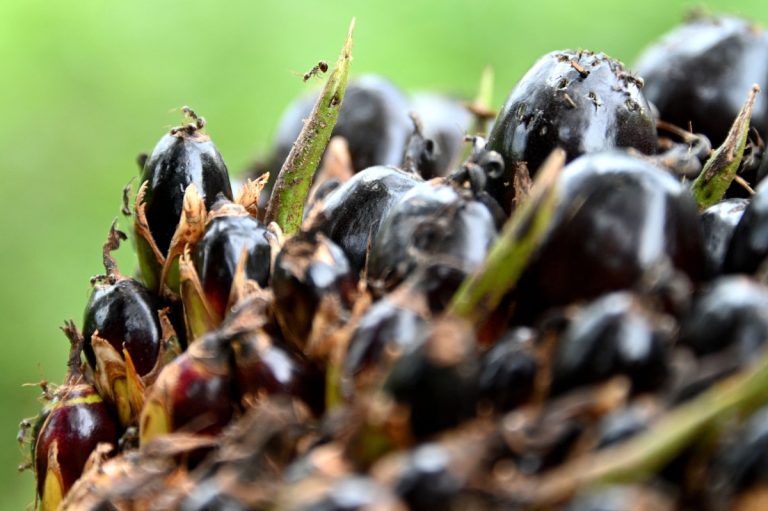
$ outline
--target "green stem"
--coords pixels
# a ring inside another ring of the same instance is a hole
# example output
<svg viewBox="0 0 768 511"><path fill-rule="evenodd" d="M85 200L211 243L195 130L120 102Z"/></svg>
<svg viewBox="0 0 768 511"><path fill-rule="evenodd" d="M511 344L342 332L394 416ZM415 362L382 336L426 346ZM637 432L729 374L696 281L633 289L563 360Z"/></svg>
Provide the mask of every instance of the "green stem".
<svg viewBox="0 0 768 511"><path fill-rule="evenodd" d="M732 126L725 141L710 157L705 164L701 172L693 182L691 188L694 197L700 209L704 209L720 201L736 175L741 163L746 145L752 111L756 96L760 89L755 83L752 88L747 99Z"/></svg>
<svg viewBox="0 0 768 511"><path fill-rule="evenodd" d="M505 225L500 236L493 246L480 269L464 281L452 299L449 312L464 318L476 324L480 323L494 311L506 293L514 287L533 253L538 246L549 227L558 201L557 178L565 162L565 152L557 148L549 157L537 175L529 196L523 204L517 208Z"/></svg>
<svg viewBox="0 0 768 511"><path fill-rule="evenodd" d="M268 204L265 217L267 223L275 221L287 236L298 231L302 220L304 204L311 184L312 178L319 164L337 120L347 85L352 54L352 38L355 22L353 18L341 53L312 111L291 150L279 173Z"/></svg>

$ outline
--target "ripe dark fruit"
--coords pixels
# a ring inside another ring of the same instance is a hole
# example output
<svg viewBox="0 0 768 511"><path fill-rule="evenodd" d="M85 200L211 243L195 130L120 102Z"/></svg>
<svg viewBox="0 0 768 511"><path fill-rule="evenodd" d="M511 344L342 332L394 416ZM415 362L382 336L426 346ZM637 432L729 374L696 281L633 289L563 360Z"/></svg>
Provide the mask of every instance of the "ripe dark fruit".
<svg viewBox="0 0 768 511"><path fill-rule="evenodd" d="M768 85L768 33L750 21L728 16L696 16L667 34L658 42L645 50L638 60L636 70L645 80L644 94L657 108L661 119L687 129L691 125L694 132L704 133L716 147L723 142L731 125L741 109L745 94L755 83L765 90ZM755 103L751 123L764 137L768 128L768 101L760 95Z"/></svg>
<svg viewBox="0 0 768 511"><path fill-rule="evenodd" d="M232 193L227 168L220 154L208 135L201 131L205 123L194 115L195 123L173 129L161 138L146 163L141 178L141 182L149 182L143 199L149 230L154 242L162 255L166 255L180 219L185 191L190 184L194 184L203 200L206 208L210 210L220 193L232 201ZM142 272L145 282L150 289L157 289L159 271L156 258L147 240L139 234L137 238L137 249Z"/></svg>
<svg viewBox="0 0 768 511"><path fill-rule="evenodd" d="M488 401L497 411L507 411L525 402L533 395L536 376L539 367L539 363L534 352L535 330L521 327L510 332L488 351L483 355L478 383L480 398Z"/></svg>
<svg viewBox="0 0 768 511"><path fill-rule="evenodd" d="M156 300L142 285L132 279L125 278L113 284L101 283L95 285L85 313L83 325L83 333L85 341L84 352L91 367L96 368L96 357L91 341L92 335L97 331L99 337L108 341L118 353L122 354L124 348L128 351L139 375L144 375L150 372L156 364L161 338L161 331L158 317Z"/></svg>
<svg viewBox="0 0 768 511"><path fill-rule="evenodd" d="M436 94L426 92L414 94L411 103L411 110L421 119L423 127L423 135L434 142L435 150L434 172L436 176L446 176L458 162L464 145L463 135L470 130L472 117L469 111L459 100ZM422 176L428 179L435 176Z"/></svg>
<svg viewBox="0 0 768 511"><path fill-rule="evenodd" d="M642 81L626 70L621 63L601 53L564 51L556 51L543 56L515 86L498 116L488 139L488 147L500 153L507 167L507 181L511 181L516 164L525 161L532 177L548 155L557 147L564 148L569 161L583 154L596 152L618 147L632 147L646 154L655 153L657 143L655 123L648 103L641 92Z"/></svg>
<svg viewBox="0 0 768 511"><path fill-rule="evenodd" d="M734 231L749 203L747 199L734 198L725 200L706 209L701 215L702 234L704 241L704 245L708 266L708 272L712 275L720 274L726 254L729 245Z"/></svg>
<svg viewBox="0 0 768 511"><path fill-rule="evenodd" d="M382 166L369 168L359 173L331 193L325 200L309 230L322 232L343 249L354 271L359 272L364 266L369 243L373 242L378 232L380 223L386 216L392 207L403 194L422 180L418 177L395 168Z"/></svg>
<svg viewBox="0 0 768 511"><path fill-rule="evenodd" d="M556 394L580 385L599 382L617 374L626 375L631 381L634 391L656 390L664 382L668 372L667 354L672 328L664 326L664 321L648 312L631 294L622 292L605 295L586 306L575 318L558 340L553 362L551 391Z"/></svg>
<svg viewBox="0 0 768 511"><path fill-rule="evenodd" d="M481 264L497 234L493 217L484 204L473 200L471 193L465 193L449 185L437 185L430 183L423 183L412 188L396 203L380 226L371 250L368 263L368 279L374 290L381 293L392 289L410 275L418 266L427 264L448 266L468 275Z"/></svg>
<svg viewBox="0 0 768 511"><path fill-rule="evenodd" d="M479 367L474 336L469 325L461 321L446 318L434 322L423 341L414 343L394 364L384 384L384 389L399 403L408 407L411 433L417 439L422 439L458 424L475 413L476 380Z"/></svg>
<svg viewBox="0 0 768 511"><path fill-rule="evenodd" d="M340 247L322 234L301 233L287 240L277 256L272 280L272 289L275 297L274 310L283 335L295 345L303 349L306 345L316 312L321 301L325 299L337 300L338 306L346 311L351 307L357 281L357 276L350 266L346 256Z"/></svg>
<svg viewBox="0 0 768 511"><path fill-rule="evenodd" d="M195 247L194 254L194 263L208 302L220 318L225 317L230 298L231 290L237 267L242 257L246 257L244 269L246 277L255 281L262 287L266 287L269 279L271 260L271 252L270 245L266 236L267 230L257 219L251 216L242 208L231 203L224 203L213 212L213 216L206 225L205 233Z"/></svg>
<svg viewBox="0 0 768 511"><path fill-rule="evenodd" d="M594 297L606 292L635 286L643 275L660 265L670 264L682 271L696 283L704 277L704 253L697 208L688 190L668 173L644 161L618 151L584 156L567 166L560 177L561 201L544 242L521 279L518 296L523 297L518 314L522 319L532 320L528 315L546 305L561 305Z"/></svg>
<svg viewBox="0 0 768 511"><path fill-rule="evenodd" d="M743 276L732 276L721 278L713 282L711 288L701 295L681 325L680 343L688 346L699 356L715 353L730 346L734 346L742 363L749 363L760 348L768 338L768 289Z"/></svg>
<svg viewBox="0 0 768 511"><path fill-rule="evenodd" d="M728 273L742 273L751 274L761 269L768 254L768 233L766 229L768 222L768 181L763 181L757 189L749 204L745 210L734 230L723 263L723 272Z"/></svg>
<svg viewBox="0 0 768 511"><path fill-rule="evenodd" d="M380 76L368 75L352 80L347 87L336 125L333 131L333 136L342 136L347 140L352 159L353 168L357 172L375 165L398 165L401 161L407 139L412 131L412 124L408 116L409 110L407 99L395 85ZM299 133L315 102L316 96L302 98L289 107L279 123L270 170L273 182Z"/></svg>

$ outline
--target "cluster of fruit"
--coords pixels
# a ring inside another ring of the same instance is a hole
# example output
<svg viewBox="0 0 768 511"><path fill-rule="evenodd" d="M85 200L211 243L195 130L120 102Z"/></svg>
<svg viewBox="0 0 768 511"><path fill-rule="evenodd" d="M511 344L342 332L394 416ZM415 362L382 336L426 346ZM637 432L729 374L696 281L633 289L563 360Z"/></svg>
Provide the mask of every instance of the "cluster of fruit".
<svg viewBox="0 0 768 511"><path fill-rule="evenodd" d="M271 158L254 167L271 173L241 184L235 198L224 161L208 136L204 119L185 107L188 122L165 135L142 164L141 184L132 211L140 276L122 276L111 254L127 236L113 224L103 249L105 274L95 277L81 332L70 322L63 327L72 345L66 382L50 390L40 416L26 423L41 509L327 510L546 509L588 510L761 508L768 505L768 362L761 354L768 335L768 184L757 185L768 170L761 135L768 133L768 103L757 93L768 84L768 33L741 18L694 16L644 53L634 73L601 52L557 51L543 56L515 86L497 117L482 99L468 105L435 95L407 97L383 78L364 77L296 103L283 118ZM332 127L332 137L309 190L289 168ZM295 207L278 194L300 190L300 228L280 224L281 208ZM326 86L342 79L343 53ZM320 117L335 109L339 115L334 127Z"/></svg>

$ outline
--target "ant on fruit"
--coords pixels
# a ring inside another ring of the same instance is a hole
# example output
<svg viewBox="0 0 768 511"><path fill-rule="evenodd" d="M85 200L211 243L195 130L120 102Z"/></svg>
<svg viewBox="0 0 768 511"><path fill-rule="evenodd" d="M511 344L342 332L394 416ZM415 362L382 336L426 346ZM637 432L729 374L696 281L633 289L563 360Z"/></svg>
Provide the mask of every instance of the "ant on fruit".
<svg viewBox="0 0 768 511"><path fill-rule="evenodd" d="M313 77L319 77L320 74L327 72L328 68L328 64L325 60L320 60L317 64L313 66L310 70L303 74L303 81L306 82Z"/></svg>
<svg viewBox="0 0 768 511"><path fill-rule="evenodd" d="M205 118L199 115L190 107L186 105L180 108L181 112L193 122L180 126L172 128L169 132L173 135L183 131L190 135L204 128L206 124Z"/></svg>

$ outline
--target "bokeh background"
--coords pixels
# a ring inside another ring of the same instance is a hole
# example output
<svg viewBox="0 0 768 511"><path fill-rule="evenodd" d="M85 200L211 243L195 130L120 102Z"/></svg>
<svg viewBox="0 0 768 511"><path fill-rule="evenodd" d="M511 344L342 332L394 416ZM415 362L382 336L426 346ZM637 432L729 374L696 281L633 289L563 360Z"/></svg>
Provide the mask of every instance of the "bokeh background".
<svg viewBox="0 0 768 511"><path fill-rule="evenodd" d="M278 117L290 100L321 82L304 84L298 75L320 59L335 60L352 15L357 17L352 74L381 73L409 91L428 89L473 96L483 67L490 64L496 73L494 106L499 106L514 83L541 54L561 48L585 48L608 53L630 65L643 47L679 22L693 4L671 0L646 0L630 2L585 0L520 2L507 0L373 1L282 0L278 1L133 0L124 2L97 0L0 0L0 344L0 509L22 510L33 502L33 475L15 471L23 456L15 438L19 419L37 413L39 389L21 384L47 379L58 383L63 377L68 344L58 328L67 317L80 322L89 291L89 277L102 271L100 249L112 219L119 215L122 187L137 173L136 154L150 150L165 130L179 121L180 115L170 110L189 103L208 119L208 129L235 176L268 149ZM740 14L768 24L768 4L763 0L723 0L706 3L707 9ZM136 263L127 244L118 257L126 274Z"/></svg>

